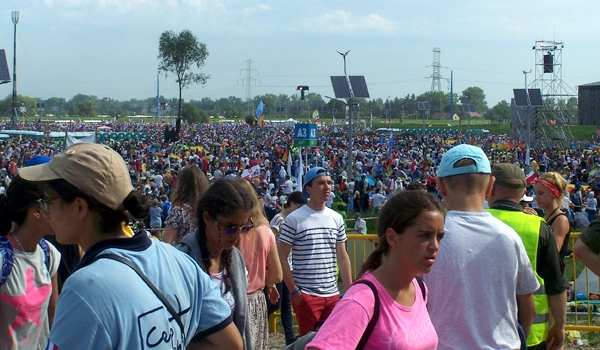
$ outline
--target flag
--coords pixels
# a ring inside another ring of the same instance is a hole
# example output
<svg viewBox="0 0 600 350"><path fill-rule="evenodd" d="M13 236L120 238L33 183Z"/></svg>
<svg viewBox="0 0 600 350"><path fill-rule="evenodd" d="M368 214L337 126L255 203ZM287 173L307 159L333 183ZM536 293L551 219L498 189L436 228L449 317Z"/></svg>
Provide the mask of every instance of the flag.
<svg viewBox="0 0 600 350"><path fill-rule="evenodd" d="M290 151L289 146L289 144L286 148L283 156L282 159L284 162L288 161Z"/></svg>
<svg viewBox="0 0 600 350"><path fill-rule="evenodd" d="M388 144L388 158L391 159L392 157L393 139L393 135L391 131L390 134Z"/></svg>
<svg viewBox="0 0 600 350"><path fill-rule="evenodd" d="M264 131L264 105L262 100L261 100L258 105L256 109L256 120L258 120L258 123L262 131L263 129Z"/></svg>
<svg viewBox="0 0 600 350"><path fill-rule="evenodd" d="M597 138L600 138L600 126L597 126L596 133Z"/></svg>
<svg viewBox="0 0 600 350"><path fill-rule="evenodd" d="M35 125L37 125L41 123L41 115L39 115L38 119L35 123Z"/></svg>
<svg viewBox="0 0 600 350"><path fill-rule="evenodd" d="M373 116L372 111L371 109L370 118L370 127L372 130L373 126Z"/></svg>
<svg viewBox="0 0 600 350"><path fill-rule="evenodd" d="M529 166L530 162L530 146L528 143L527 148L525 159L525 165Z"/></svg>
<svg viewBox="0 0 600 350"><path fill-rule="evenodd" d="M319 110L314 110L312 114L312 117L315 123L318 122L318 121L320 118L318 111Z"/></svg>
<svg viewBox="0 0 600 350"><path fill-rule="evenodd" d="M528 185L535 181L539 176L538 174L532 171L530 171L526 176L526 184Z"/></svg>
<svg viewBox="0 0 600 350"><path fill-rule="evenodd" d="M303 188L302 176L304 175L304 172L302 160L302 153L300 148L299 157L299 162L297 170L296 181L297 179L296 183L301 186L302 190Z"/></svg>

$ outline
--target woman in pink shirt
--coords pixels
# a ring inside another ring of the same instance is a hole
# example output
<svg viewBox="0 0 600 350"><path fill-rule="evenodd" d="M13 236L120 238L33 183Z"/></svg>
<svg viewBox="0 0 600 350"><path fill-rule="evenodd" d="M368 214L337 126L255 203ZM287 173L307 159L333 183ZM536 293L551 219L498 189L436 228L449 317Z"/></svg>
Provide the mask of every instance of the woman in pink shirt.
<svg viewBox="0 0 600 350"><path fill-rule="evenodd" d="M268 319L266 299L263 289L268 286L268 295L271 303L276 303L279 296L275 284L281 282L283 275L275 242L275 237L272 232L263 211L264 206L260 203L253 186L247 180L237 179L232 181L238 182L252 194L252 203L251 215L255 226L248 235L241 236L236 245L242 254L247 271L248 287L247 291L248 313L248 320L250 327L252 350L268 350Z"/></svg>
<svg viewBox="0 0 600 350"><path fill-rule="evenodd" d="M420 350L437 348L438 339L426 308L426 288L418 276L429 272L434 264L444 232L444 214L439 200L429 193L422 191L403 191L393 196L383 207L379 215L377 231L378 237L376 250L372 253L362 267L359 278L338 303L332 313L305 349L397 349ZM366 332L367 326L375 313L375 296L373 290L361 281L368 281L375 287L380 302L379 315L371 333Z"/></svg>

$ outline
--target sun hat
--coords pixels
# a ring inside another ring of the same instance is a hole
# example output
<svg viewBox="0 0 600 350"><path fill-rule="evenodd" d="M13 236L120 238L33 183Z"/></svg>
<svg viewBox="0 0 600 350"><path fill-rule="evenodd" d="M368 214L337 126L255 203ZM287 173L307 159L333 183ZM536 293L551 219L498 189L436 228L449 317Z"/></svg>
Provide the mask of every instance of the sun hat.
<svg viewBox="0 0 600 350"><path fill-rule="evenodd" d="M20 169L19 174L23 179L30 181L46 181L62 179L113 210L124 210L123 202L133 189L129 172L124 160L119 154L107 146L98 144L80 142L72 145L63 153L52 158L50 162Z"/></svg>
<svg viewBox="0 0 600 350"><path fill-rule="evenodd" d="M311 181L318 177L325 176L330 176L330 173L325 169L321 167L312 167L306 174L304 178L304 181L302 193L304 198L308 198L310 197L305 188Z"/></svg>
<svg viewBox="0 0 600 350"><path fill-rule="evenodd" d="M437 176L441 178L464 174L491 174L491 169L489 161L486 155L482 149L471 145L462 144L452 148L444 154L440 163ZM464 159L468 159L473 160L475 164L471 165L455 167L456 163Z"/></svg>

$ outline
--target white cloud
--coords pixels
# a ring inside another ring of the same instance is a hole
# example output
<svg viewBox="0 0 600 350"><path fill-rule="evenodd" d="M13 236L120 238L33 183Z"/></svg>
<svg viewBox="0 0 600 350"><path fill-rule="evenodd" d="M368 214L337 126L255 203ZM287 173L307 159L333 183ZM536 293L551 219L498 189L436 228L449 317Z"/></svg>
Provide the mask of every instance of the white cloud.
<svg viewBox="0 0 600 350"><path fill-rule="evenodd" d="M273 7L269 5L263 3L259 3L247 8L242 9L242 13L246 14L250 14L258 12L262 12L271 11L273 10Z"/></svg>
<svg viewBox="0 0 600 350"><path fill-rule="evenodd" d="M397 25L393 22L377 14L369 14L361 17L353 14L348 11L331 11L317 18L308 20L303 20L302 23L310 23L307 29L320 32L327 31L342 34L352 34L365 31L383 33L391 33L397 30Z"/></svg>

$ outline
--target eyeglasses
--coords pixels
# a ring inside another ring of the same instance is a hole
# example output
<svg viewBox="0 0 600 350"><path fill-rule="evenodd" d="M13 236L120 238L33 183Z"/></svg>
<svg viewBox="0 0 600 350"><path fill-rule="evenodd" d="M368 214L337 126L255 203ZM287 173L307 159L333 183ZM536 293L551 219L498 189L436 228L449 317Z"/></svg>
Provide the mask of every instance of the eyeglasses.
<svg viewBox="0 0 600 350"><path fill-rule="evenodd" d="M38 199L38 203L44 212L45 214L49 214L50 209L49 206L49 202L50 202L56 199L60 198L60 196L54 196L56 197L48 198L49 199L42 198Z"/></svg>
<svg viewBox="0 0 600 350"><path fill-rule="evenodd" d="M231 235L235 233L239 230L240 230L242 234L246 234L250 232L255 226L253 222L251 216L249 219L250 224L248 225L241 226L231 225L227 226L223 225L220 223L215 219L216 224L220 227L218 228L224 227L226 236L227 235Z"/></svg>

